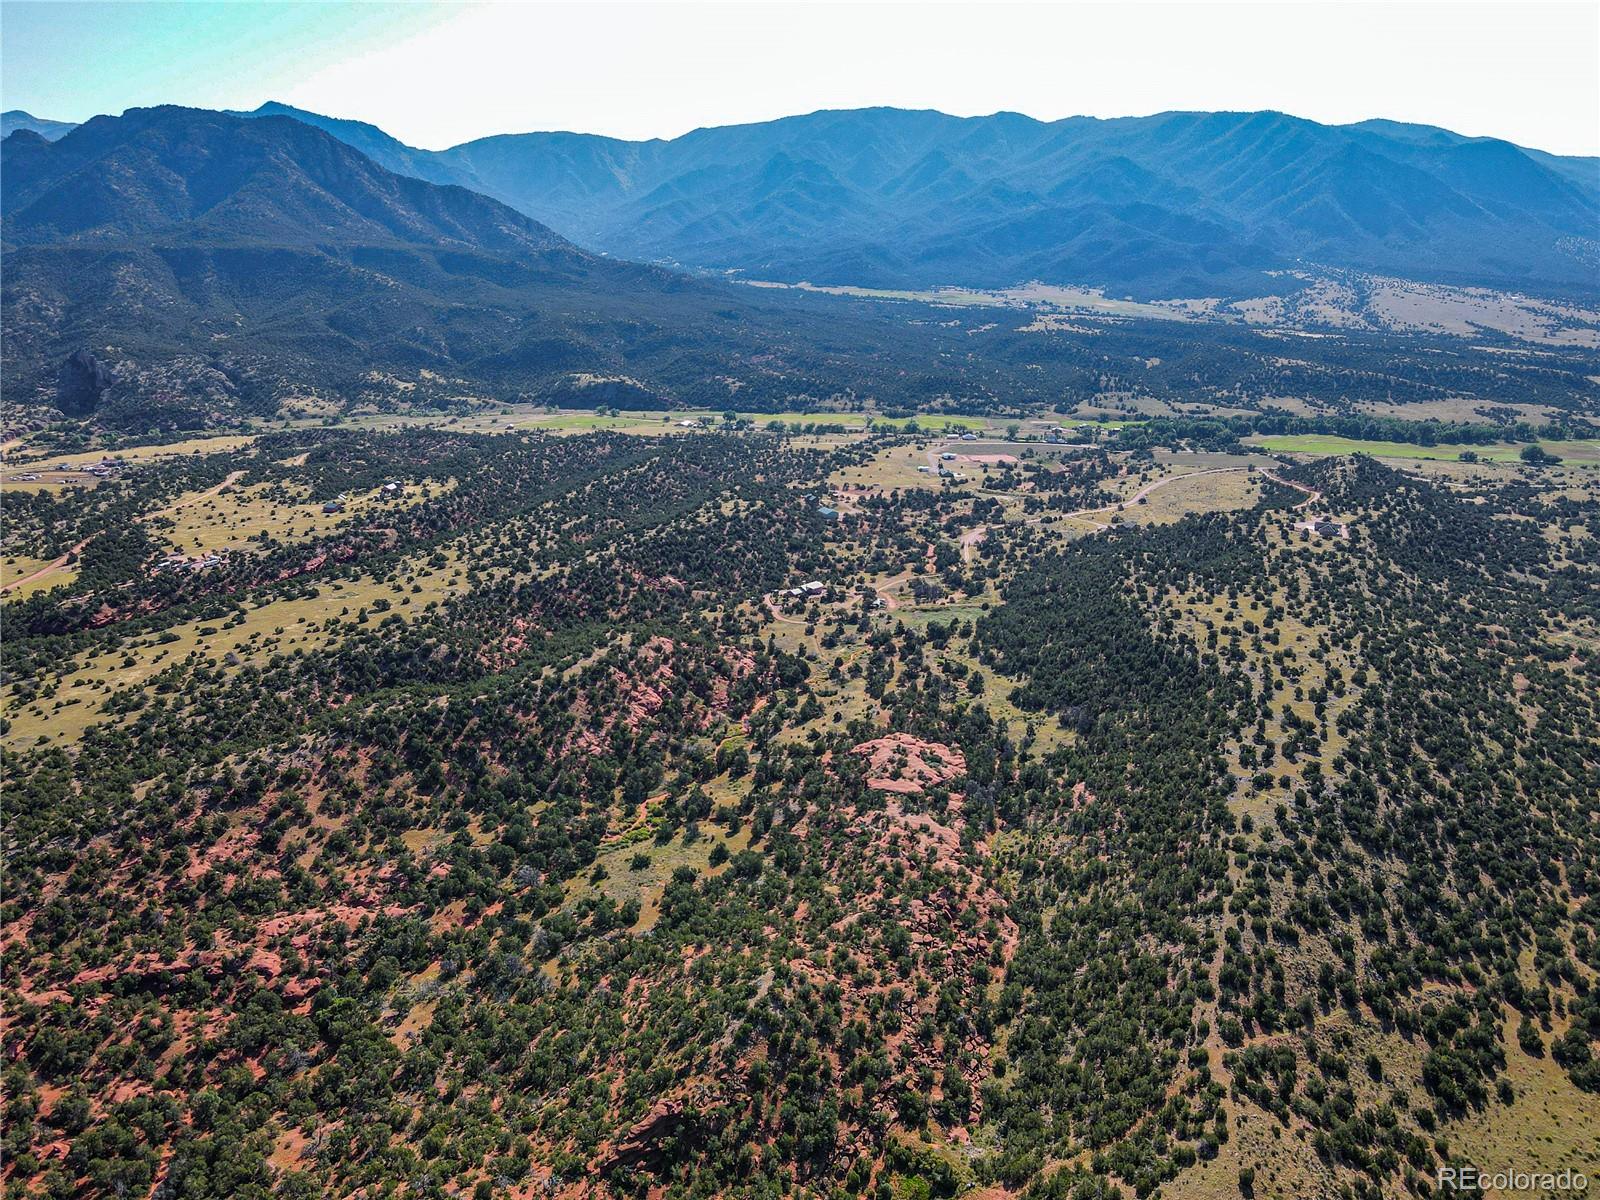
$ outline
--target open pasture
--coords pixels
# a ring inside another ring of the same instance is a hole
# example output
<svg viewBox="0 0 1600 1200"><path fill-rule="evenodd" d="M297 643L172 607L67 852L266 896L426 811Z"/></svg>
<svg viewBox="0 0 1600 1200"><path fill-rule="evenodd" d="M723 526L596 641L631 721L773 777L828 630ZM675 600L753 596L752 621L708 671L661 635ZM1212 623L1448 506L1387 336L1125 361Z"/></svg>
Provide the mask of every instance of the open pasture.
<svg viewBox="0 0 1600 1200"><path fill-rule="evenodd" d="M408 486L399 499L386 500L373 491L344 496L341 511L328 512L307 493L291 504L271 496L266 485L239 486L233 481L219 488L188 494L152 515L151 528L178 553L189 555L244 549L269 537L283 544L321 537L342 525L354 527L382 526L396 507L412 504L456 486L454 481Z"/></svg>
<svg viewBox="0 0 1600 1200"><path fill-rule="evenodd" d="M136 693L165 669L191 656L228 669L247 663L262 664L277 653L310 652L330 643L348 626L397 613L404 621L421 613L430 602L444 600L468 589L467 573L453 552L444 568L432 568L416 563L401 566L387 583L372 578L334 579L316 585L315 595L248 603L228 619L205 618L187 621L131 639L121 648L87 652L68 662L32 699L19 695L14 683L0 691L0 706L12 722L4 740L8 747L19 748L43 742L70 745L90 726L107 718L107 703L115 696Z"/></svg>
<svg viewBox="0 0 1600 1200"><path fill-rule="evenodd" d="M1258 435L1245 439L1247 444L1272 453L1289 453L1322 456L1365 454L1378 458L1458 461L1464 453L1475 454L1480 461L1517 464L1523 445L1511 443L1496 443L1487 445L1445 444L1426 446L1415 443L1353 439L1328 435L1305 434L1301 435ZM1565 463L1600 466L1600 439L1539 443L1545 451L1557 456Z"/></svg>
<svg viewBox="0 0 1600 1200"><path fill-rule="evenodd" d="M24 599L36 592L72 582L77 576L76 568L65 564L52 568L53 561L22 555L6 555L0 562L0 591L10 600Z"/></svg>
<svg viewBox="0 0 1600 1200"><path fill-rule="evenodd" d="M107 458L118 459L125 463L134 464L189 454L205 454L237 450L254 442L254 434L227 434L212 436L203 436L173 442L114 449L103 449L66 453L51 453L48 449L31 447L25 443L10 454L7 473L38 470L37 464L59 465L70 468L80 468L98 463Z"/></svg>

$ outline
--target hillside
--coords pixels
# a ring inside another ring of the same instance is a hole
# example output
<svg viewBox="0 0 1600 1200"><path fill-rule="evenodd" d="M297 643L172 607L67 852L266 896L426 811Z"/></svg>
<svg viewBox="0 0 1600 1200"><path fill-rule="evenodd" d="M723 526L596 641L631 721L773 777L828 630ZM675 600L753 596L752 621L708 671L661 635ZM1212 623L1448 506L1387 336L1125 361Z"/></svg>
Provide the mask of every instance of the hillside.
<svg viewBox="0 0 1600 1200"><path fill-rule="evenodd" d="M364 155L300 122L282 118L248 122L202 110L154 108L132 110L120 117L97 117L53 142L24 133L3 143L7 203L2 234L11 244L75 243L124 244L149 237L184 243L253 244L305 247L397 244L518 256L572 248L547 228L465 188L434 186L382 169Z"/></svg>
<svg viewBox="0 0 1600 1200"><path fill-rule="evenodd" d="M759 124L703 129L669 141L632 142L566 132L493 136L434 153L411 149L373 127L270 104L260 114L296 116L353 143L391 169L480 188L586 246L629 257L739 270L752 277L873 286L1004 286L1032 279L1113 287L1152 297L1257 294L1282 288L1269 273L1304 263L1446 282L1594 291L1600 164L1390 121L1331 127L1277 113L1166 113L1144 118L1039 120L1007 112L977 119L892 109L826 111Z"/></svg>
<svg viewBox="0 0 1600 1200"><path fill-rule="evenodd" d="M1351 332L1336 339L1309 339L1286 361L1271 330L1185 320L1173 310L1076 316L1059 328L1025 305L958 308L734 286L581 251L541 224L480 193L394 174L326 132L287 118L250 120L197 110L158 108L92 120L54 143L22 130L0 145L7 199L4 223L4 392L13 428L41 425L65 412L126 433L214 427L286 410L459 406L477 399L546 400L573 406L697 407L766 412L868 403L882 409L997 412L1112 395L1114 405L1213 403L1225 392L1247 406L1286 392L1337 403L1455 397L1495 404L1510 385L1526 400L1586 412L1594 406L1592 354L1579 346L1487 358L1462 339L1448 344Z"/></svg>
<svg viewBox="0 0 1600 1200"><path fill-rule="evenodd" d="M312 428L170 447L79 488L7 480L4 719L6 910L0 945L6 1189L20 1196L371 1197L382 1192L514 1198L864 1196L917 1200L1206 1200L1435 1197L1440 1168L1600 1173L1600 784L1599 442L1557 444L1567 463L1278 461L1240 447L1184 449L1204 423L1052 445L1042 420L974 442L873 431L479 429L442 416L428 428Z"/></svg>
<svg viewBox="0 0 1600 1200"><path fill-rule="evenodd" d="M162 107L1 142L5 449L0 480L0 847L0 1186L8 1200L464 1198L476 1200L1443 1200L1443 1170L1600 1170L1600 312L1329 267L1292 297L1181 305L1052 287L908 294L747 285L609 257L479 188L733 253L759 242L863 272L1018 264L1277 288L1285 238L1435 256L1471 227L1509 264L1590 200L1572 164L1428 130L1175 115L1127 124L835 113L639 146L570 136L536 162L515 137L428 156L362 124ZM862 241L890 209L906 226Z"/></svg>
<svg viewBox="0 0 1600 1200"><path fill-rule="evenodd" d="M342 404L436 397L549 395L580 403L724 403L736 385L750 398L832 391L880 377L926 391L888 349L920 344L926 362L946 335L908 330L901 321L788 297L768 297L589 254L497 201L467 190L397 175L320 130L289 119L247 120L199 110L156 108L92 120L54 143L25 130L5 140L5 395L11 405L53 407L129 429L198 427L274 411L285 396L331 392ZM584 379L610 381L598 389L573 388Z"/></svg>

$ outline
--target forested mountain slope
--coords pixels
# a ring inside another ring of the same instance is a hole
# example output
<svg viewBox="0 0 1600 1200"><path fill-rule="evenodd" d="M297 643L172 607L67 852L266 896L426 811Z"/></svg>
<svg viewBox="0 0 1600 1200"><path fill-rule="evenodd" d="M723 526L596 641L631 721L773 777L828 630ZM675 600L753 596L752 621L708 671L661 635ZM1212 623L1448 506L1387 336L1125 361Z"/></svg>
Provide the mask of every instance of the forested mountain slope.
<svg viewBox="0 0 1600 1200"><path fill-rule="evenodd" d="M7 200L3 231L9 244L116 244L156 237L182 243L263 244L299 247L400 244L518 256L572 248L548 229L468 189L433 186L384 170L362 154L300 122L283 118L248 122L203 110L168 107L132 110L120 117L98 117L53 142L25 133L3 144Z"/></svg>
<svg viewBox="0 0 1600 1200"><path fill-rule="evenodd" d="M736 389L745 404L764 408L881 386L920 399L950 391L951 376L939 362L963 337L860 307L734 289L582 252L538 223L483 195L394 174L327 134L287 118L253 121L199 110L158 108L93 120L53 143L24 130L5 140L4 392L11 406L40 405L135 431L206 426L274 412L286 397L328 395L339 405L483 396L552 398L578 404L725 405ZM1001 375L1033 388L1020 367L999 363L954 364L971 392L992 393Z"/></svg>
<svg viewBox="0 0 1600 1200"><path fill-rule="evenodd" d="M553 401L571 406L696 407L764 412L864 404L891 411L1017 412L1115 395L1120 403L1245 405L1285 395L1344 405L1467 397L1493 406L1508 394L1565 409L1593 408L1593 355L1579 346L1489 355L1463 339L1398 338L1355 332L1301 340L1289 357L1270 329L1113 312L1042 320L1027 306L957 308L737 287L590 254L487 196L393 174L328 134L287 118L255 120L167 107L94 120L53 143L23 131L4 141L4 386L9 418L19 428L73 415L128 433L230 425L285 410L461 406L482 399Z"/></svg>
<svg viewBox="0 0 1600 1200"><path fill-rule="evenodd" d="M974 119L895 109L828 111L757 124L704 129L667 141L632 142L572 133L526 133L483 138L439 152L414 151L373 127L268 104L259 113L293 115L350 141L392 169L481 189L588 246L628 257L737 269L755 277L874 286L1005 286L1028 280L1106 286L1147 295L1224 296L1274 291L1271 272L1307 263L1441 281L1594 293L1600 228L1600 162L1528 151L1507 142L1389 121L1329 127L1278 113L1171 112L1148 117L1044 122L1009 112Z"/></svg>

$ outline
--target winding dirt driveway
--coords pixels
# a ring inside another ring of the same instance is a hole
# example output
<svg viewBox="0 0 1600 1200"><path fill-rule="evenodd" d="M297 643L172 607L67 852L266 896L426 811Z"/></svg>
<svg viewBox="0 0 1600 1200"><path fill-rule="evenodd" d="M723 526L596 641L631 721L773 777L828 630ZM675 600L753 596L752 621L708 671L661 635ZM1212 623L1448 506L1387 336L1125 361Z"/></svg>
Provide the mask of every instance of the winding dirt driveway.
<svg viewBox="0 0 1600 1200"><path fill-rule="evenodd" d="M244 469L239 469L228 474L219 484L191 496L181 498L172 504L149 515L156 516L172 516L192 505L217 496L224 489L236 482L248 472Z"/></svg>
<svg viewBox="0 0 1600 1200"><path fill-rule="evenodd" d="M1101 531L1111 528L1109 524L1094 520L1093 514L1112 512L1137 503L1155 491L1170 484L1202 476L1248 470L1248 467L1222 467L1205 469L1180 475L1170 476L1146 484L1129 497L1102 506L1055 514L1041 514L1024 522L1028 524L1036 524L1050 516L1083 520L1094 525Z"/></svg>
<svg viewBox="0 0 1600 1200"><path fill-rule="evenodd" d="M49 576L67 565L69 560L81 552L94 535L90 535L71 547L69 551L41 567L17 579L7 582L0 589L0 594L8 593L21 586ZM236 482L247 473L242 469L230 473L220 483L193 496L184 499L151 515L171 516L190 505L218 495L223 489Z"/></svg>
<svg viewBox="0 0 1600 1200"><path fill-rule="evenodd" d="M1261 473L1266 477L1283 486L1302 492L1307 498L1294 506L1296 509L1305 507L1321 500L1322 496L1321 492L1305 484L1283 478L1268 470L1262 468Z"/></svg>
<svg viewBox="0 0 1600 1200"><path fill-rule="evenodd" d="M963 562L970 564L975 557L976 547L986 538L989 526L981 524L961 534L958 540L960 547Z"/></svg>

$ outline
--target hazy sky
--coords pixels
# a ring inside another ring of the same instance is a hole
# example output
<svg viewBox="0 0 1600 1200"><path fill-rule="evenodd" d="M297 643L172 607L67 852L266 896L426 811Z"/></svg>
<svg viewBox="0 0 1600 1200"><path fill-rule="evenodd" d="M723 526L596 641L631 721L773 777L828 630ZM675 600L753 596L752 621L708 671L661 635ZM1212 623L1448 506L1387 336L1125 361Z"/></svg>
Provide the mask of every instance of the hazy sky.
<svg viewBox="0 0 1600 1200"><path fill-rule="evenodd" d="M1600 154L1600 3L1204 3L602 3L91 3L6 0L0 6L0 98L5 106L68 121L155 102L246 109L272 98L331 115L369 120L411 144L435 148L496 132L565 129L641 138L828 108L880 105L935 108L965 116L1012 109L1041 118L1143 114L1170 109L1276 109L1335 124L1379 116L1433 124L1564 153Z"/></svg>

